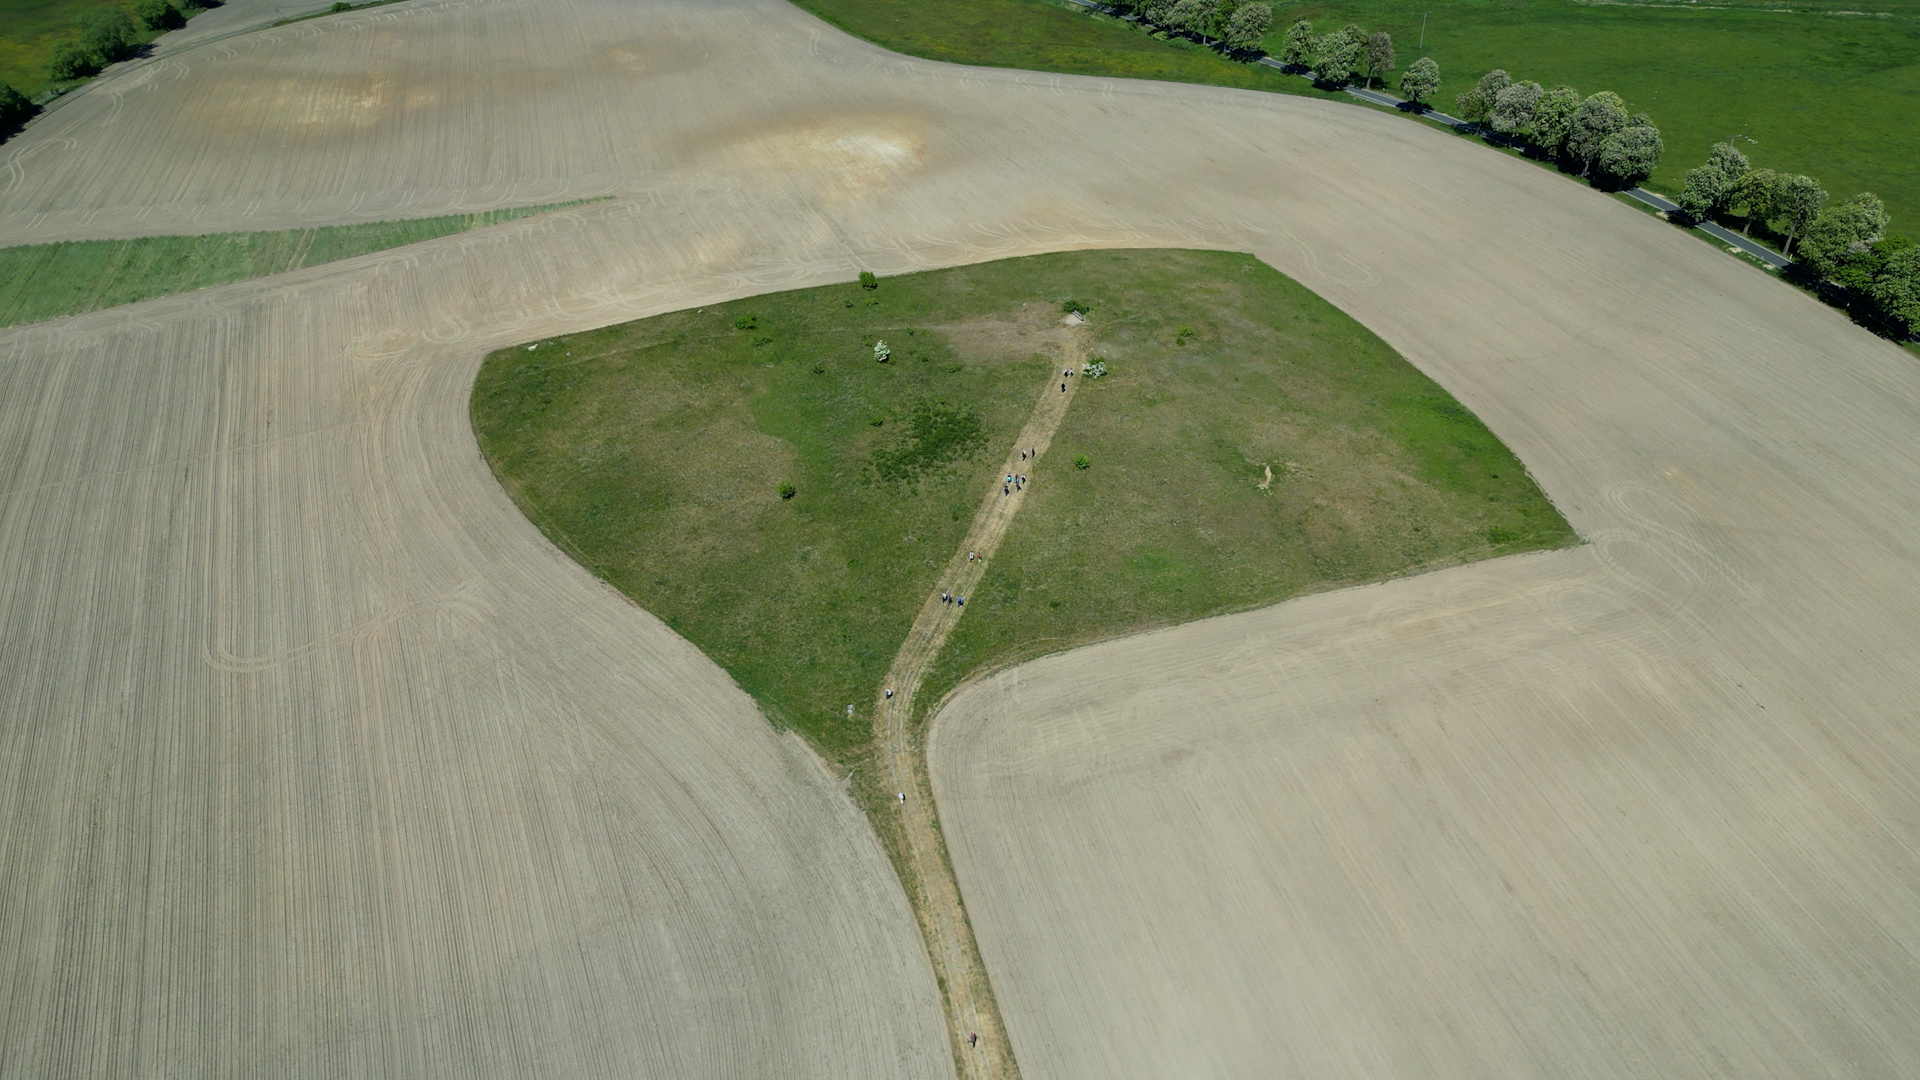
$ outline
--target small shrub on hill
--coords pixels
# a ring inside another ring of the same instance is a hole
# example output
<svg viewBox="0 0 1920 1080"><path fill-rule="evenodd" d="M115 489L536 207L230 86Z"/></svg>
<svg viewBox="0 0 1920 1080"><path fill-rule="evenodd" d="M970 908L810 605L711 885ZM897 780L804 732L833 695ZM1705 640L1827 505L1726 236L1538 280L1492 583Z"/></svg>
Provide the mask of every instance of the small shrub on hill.
<svg viewBox="0 0 1920 1080"><path fill-rule="evenodd" d="M134 7L134 15L144 29L156 32L176 29L185 25L185 16L168 0L142 0Z"/></svg>

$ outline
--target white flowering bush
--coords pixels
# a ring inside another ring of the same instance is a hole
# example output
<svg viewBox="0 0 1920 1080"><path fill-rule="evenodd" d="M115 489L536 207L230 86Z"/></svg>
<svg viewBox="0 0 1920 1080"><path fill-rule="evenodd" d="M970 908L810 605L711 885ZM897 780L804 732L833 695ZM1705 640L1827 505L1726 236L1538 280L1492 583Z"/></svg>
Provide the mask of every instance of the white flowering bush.
<svg viewBox="0 0 1920 1080"><path fill-rule="evenodd" d="M874 349L874 358L876 362L886 363L890 357L890 350L886 343L882 340L875 342Z"/></svg>
<svg viewBox="0 0 1920 1080"><path fill-rule="evenodd" d="M1081 374L1086 377L1091 378L1103 377L1107 372L1106 364L1103 358L1096 356L1089 362L1083 364Z"/></svg>

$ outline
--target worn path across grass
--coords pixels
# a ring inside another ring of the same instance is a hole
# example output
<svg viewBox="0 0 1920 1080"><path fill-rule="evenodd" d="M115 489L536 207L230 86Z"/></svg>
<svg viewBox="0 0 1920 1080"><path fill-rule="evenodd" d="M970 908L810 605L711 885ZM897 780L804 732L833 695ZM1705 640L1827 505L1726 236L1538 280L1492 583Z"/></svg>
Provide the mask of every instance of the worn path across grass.
<svg viewBox="0 0 1920 1080"><path fill-rule="evenodd" d="M946 851L927 775L922 734L915 724L914 700L930 664L965 611L964 599L978 584L1025 498L1027 482L1010 487L1003 482L990 484L965 540L947 564L937 591L928 596L890 669L878 705L874 727L876 748L884 766L886 782L898 793L898 830L888 829L895 857L941 986L959 1073L963 1078L1015 1077L1018 1073ZM1080 382L1072 375L1086 354L1082 336L1068 341L1061 378L1049 373L1033 412L1004 461L1004 475L1027 477L1048 450Z"/></svg>

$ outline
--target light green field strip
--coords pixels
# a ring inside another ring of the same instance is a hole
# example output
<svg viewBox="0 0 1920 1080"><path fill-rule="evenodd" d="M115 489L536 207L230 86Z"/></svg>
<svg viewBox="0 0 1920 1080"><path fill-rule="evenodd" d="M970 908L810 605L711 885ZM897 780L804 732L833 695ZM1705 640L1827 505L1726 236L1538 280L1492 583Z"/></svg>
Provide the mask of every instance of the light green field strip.
<svg viewBox="0 0 1920 1080"><path fill-rule="evenodd" d="M35 322L316 265L463 232L581 203L577 201L408 220L290 230L147 237L127 240L83 241L0 248L0 327Z"/></svg>

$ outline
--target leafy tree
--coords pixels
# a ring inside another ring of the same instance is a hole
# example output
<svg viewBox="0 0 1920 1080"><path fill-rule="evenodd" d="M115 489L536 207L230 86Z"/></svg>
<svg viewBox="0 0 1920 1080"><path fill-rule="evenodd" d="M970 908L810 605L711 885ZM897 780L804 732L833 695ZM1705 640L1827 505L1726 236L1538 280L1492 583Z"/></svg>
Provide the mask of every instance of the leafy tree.
<svg viewBox="0 0 1920 1080"><path fill-rule="evenodd" d="M1920 247L1906 246L1891 255L1880 273L1876 275L1869 288L1869 294L1889 316L1903 323L1910 334L1920 330Z"/></svg>
<svg viewBox="0 0 1920 1080"><path fill-rule="evenodd" d="M1659 130L1645 114L1636 114L1624 129L1611 135L1603 142L1597 162L1603 173L1624 184L1637 184L1651 175L1664 149Z"/></svg>
<svg viewBox="0 0 1920 1080"><path fill-rule="evenodd" d="M1686 173L1682 192L1676 200L1687 213L1698 219L1726 211L1730 205L1737 185L1752 170L1749 161L1731 142L1721 141L1712 148L1707 163Z"/></svg>
<svg viewBox="0 0 1920 1080"><path fill-rule="evenodd" d="M134 15L144 29L151 31L165 31L179 28L185 24L184 16L167 0L141 0L134 8Z"/></svg>
<svg viewBox="0 0 1920 1080"><path fill-rule="evenodd" d="M1174 0L1147 0L1139 6L1139 11L1143 18L1152 23L1163 26L1171 25L1171 15L1174 5Z"/></svg>
<svg viewBox="0 0 1920 1080"><path fill-rule="evenodd" d="M1871 296L1878 281L1886 273L1894 258L1913 245L1911 240L1897 236L1882 236L1871 243L1849 252L1836 270L1828 275L1833 280L1863 296Z"/></svg>
<svg viewBox="0 0 1920 1080"><path fill-rule="evenodd" d="M30 117L37 110L30 99L9 84L0 83L0 132L9 129Z"/></svg>
<svg viewBox="0 0 1920 1080"><path fill-rule="evenodd" d="M1386 31L1376 31L1365 40L1363 63L1367 78L1367 86L1370 90L1373 79L1383 75L1392 69L1396 59L1391 37Z"/></svg>
<svg viewBox="0 0 1920 1080"><path fill-rule="evenodd" d="M1430 57L1420 57L1404 72L1399 85L1400 93L1417 106L1424 106L1425 100L1437 92L1440 85L1440 73L1437 63Z"/></svg>
<svg viewBox="0 0 1920 1080"><path fill-rule="evenodd" d="M1206 28L1206 23L1211 13L1211 4L1206 0L1177 0L1168 16L1168 22L1174 28L1200 37Z"/></svg>
<svg viewBox="0 0 1920 1080"><path fill-rule="evenodd" d="M68 81L85 78L98 73L100 66L92 54L77 44L68 41L56 47L49 61L49 77L55 81Z"/></svg>
<svg viewBox="0 0 1920 1080"><path fill-rule="evenodd" d="M1720 141L1710 149L1708 164L1723 174L1731 185L1751 171L1751 164L1745 155L1730 141Z"/></svg>
<svg viewBox="0 0 1920 1080"><path fill-rule="evenodd" d="M1623 100L1611 91L1603 91L1586 98L1572 116L1566 143L1567 154L1583 164L1583 176L1589 174L1607 139L1627 126L1628 117Z"/></svg>
<svg viewBox="0 0 1920 1080"><path fill-rule="evenodd" d="M1811 177L1803 175L1781 176L1773 190L1771 216L1786 220L1790 229L1786 250L1790 254L1797 236L1811 225L1829 196Z"/></svg>
<svg viewBox="0 0 1920 1080"><path fill-rule="evenodd" d="M1350 33L1350 27L1316 38L1313 48L1312 74L1317 81L1333 85L1342 84L1349 80L1354 67L1359 59L1363 43L1356 34Z"/></svg>
<svg viewBox="0 0 1920 1080"><path fill-rule="evenodd" d="M1244 0L1207 0L1208 11L1204 34L1213 39L1220 39L1223 45L1227 27L1233 16Z"/></svg>
<svg viewBox="0 0 1920 1080"><path fill-rule="evenodd" d="M1240 5L1233 13L1224 30L1224 39L1228 47L1240 52L1253 52L1260 49L1265 36L1271 26L1272 6L1264 3L1246 3Z"/></svg>
<svg viewBox="0 0 1920 1080"><path fill-rule="evenodd" d="M1312 59L1315 36L1310 20L1302 18L1293 23L1289 28L1284 40L1280 59L1284 64L1304 66Z"/></svg>
<svg viewBox="0 0 1920 1080"><path fill-rule="evenodd" d="M1511 78L1504 69L1496 69L1485 74L1474 87L1456 97L1456 109L1461 119L1477 124L1485 122L1497 95L1511 85Z"/></svg>
<svg viewBox="0 0 1920 1080"><path fill-rule="evenodd" d="M1881 238L1890 218L1880 199L1872 193L1862 193L1821 210L1805 228L1800 243L1801 259L1824 276L1838 276L1850 258L1863 252Z"/></svg>
<svg viewBox="0 0 1920 1080"><path fill-rule="evenodd" d="M89 10L80 17L78 23L81 33L79 46L93 56L100 67L128 58L138 43L132 20L124 10L103 7Z"/></svg>
<svg viewBox="0 0 1920 1080"><path fill-rule="evenodd" d="M1752 225L1756 220L1765 223L1778 215L1777 200L1780 176L1770 168L1749 171L1733 184L1726 197L1729 210L1737 206L1745 210L1744 234L1750 235Z"/></svg>
<svg viewBox="0 0 1920 1080"><path fill-rule="evenodd" d="M1510 84L1495 96L1488 115L1494 130L1507 134L1526 135L1531 131L1535 111L1545 92L1538 82L1525 81Z"/></svg>
<svg viewBox="0 0 1920 1080"><path fill-rule="evenodd" d="M1564 154L1571 130L1572 120L1580 106L1581 100L1576 90L1569 86L1561 85L1543 94L1534 107L1529 140L1548 157L1556 158Z"/></svg>

